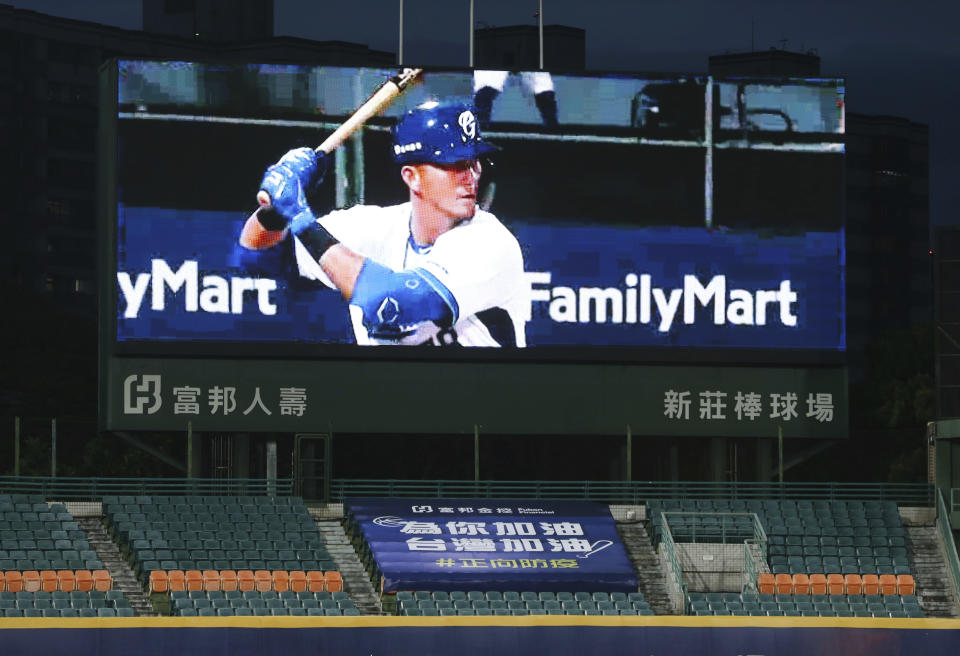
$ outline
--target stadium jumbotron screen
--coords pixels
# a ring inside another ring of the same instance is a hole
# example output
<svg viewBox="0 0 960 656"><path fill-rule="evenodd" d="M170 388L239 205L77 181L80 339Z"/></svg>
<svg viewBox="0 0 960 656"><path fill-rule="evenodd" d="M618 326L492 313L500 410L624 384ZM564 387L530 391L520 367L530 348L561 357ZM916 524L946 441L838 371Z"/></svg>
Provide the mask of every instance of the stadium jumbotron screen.
<svg viewBox="0 0 960 656"><path fill-rule="evenodd" d="M316 345L319 353L358 353L357 345L379 345L378 354L420 344L539 349L595 347L842 352L845 348L842 195L844 100L840 79L777 80L428 70L327 156L314 150L396 71L386 69L119 61L115 272L113 278L115 346L128 352L196 344ZM260 190L266 191L273 209L254 216Z"/></svg>

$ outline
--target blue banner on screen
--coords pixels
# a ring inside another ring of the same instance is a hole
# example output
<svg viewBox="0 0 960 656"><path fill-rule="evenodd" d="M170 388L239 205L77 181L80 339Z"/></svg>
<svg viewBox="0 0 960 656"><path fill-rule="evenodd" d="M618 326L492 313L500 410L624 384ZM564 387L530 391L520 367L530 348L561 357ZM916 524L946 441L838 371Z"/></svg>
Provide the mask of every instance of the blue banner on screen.
<svg viewBox="0 0 960 656"><path fill-rule="evenodd" d="M118 68L116 273L110 280L118 343L193 343L468 346L518 348L576 347L570 358L590 347L637 348L763 349L814 352L810 357L845 350L843 190L844 88L840 79L726 79L703 76L555 75L548 72L428 71L331 153L318 156L313 148L330 136L396 71L359 68L123 61ZM252 218L259 191L276 197L275 214Z"/></svg>
<svg viewBox="0 0 960 656"><path fill-rule="evenodd" d="M695 227L622 228L581 223L553 225L543 220L515 220L510 224L524 252L530 294L526 340L529 347L556 345L689 346L836 349L844 348L843 283L837 263L844 253L841 231L781 235L752 231L711 231ZM239 234L244 218L231 213L120 207L120 227L125 243L118 256L118 340L354 342L347 306L336 291L314 282L297 278L279 250L248 266L230 236ZM276 275L263 275L271 265Z"/></svg>
<svg viewBox="0 0 960 656"><path fill-rule="evenodd" d="M385 592L425 589L436 590L637 591L637 578L607 507L597 503L508 500L472 499L350 499L346 505L352 519L360 529L377 563Z"/></svg>

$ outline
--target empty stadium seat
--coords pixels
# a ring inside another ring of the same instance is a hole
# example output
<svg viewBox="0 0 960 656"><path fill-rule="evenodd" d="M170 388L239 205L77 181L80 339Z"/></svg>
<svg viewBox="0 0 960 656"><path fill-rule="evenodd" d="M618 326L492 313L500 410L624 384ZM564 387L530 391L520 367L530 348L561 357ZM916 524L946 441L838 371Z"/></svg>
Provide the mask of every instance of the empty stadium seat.
<svg viewBox="0 0 960 656"><path fill-rule="evenodd" d="M58 588L59 590L65 592L70 592L76 589L76 578L75 573L71 570L57 570Z"/></svg>
<svg viewBox="0 0 960 656"><path fill-rule="evenodd" d="M161 570L155 570L151 572L150 571L149 580L150 591L154 593L165 593L170 590L168 574Z"/></svg>
<svg viewBox="0 0 960 656"><path fill-rule="evenodd" d="M864 595L879 594L879 577L874 574L867 574L862 577L862 590Z"/></svg>
<svg viewBox="0 0 960 656"><path fill-rule="evenodd" d="M254 572L255 589L262 592L271 590L272 586L272 581L271 572L264 570L258 570Z"/></svg>
<svg viewBox="0 0 960 656"><path fill-rule="evenodd" d="M29 592L35 592L40 590L41 586L41 581L39 572L32 570L22 572L23 590Z"/></svg>
<svg viewBox="0 0 960 656"><path fill-rule="evenodd" d="M897 578L891 574L881 574L878 581L880 593L883 595L894 595L898 594L898 587Z"/></svg>
<svg viewBox="0 0 960 656"><path fill-rule="evenodd" d="M823 595L827 594L827 586L828 582L826 576L820 573L809 574L810 586L810 593Z"/></svg>
<svg viewBox="0 0 960 656"><path fill-rule="evenodd" d="M810 590L810 580L806 573L797 573L792 576L793 582L793 589L796 594L808 594Z"/></svg>
<svg viewBox="0 0 960 656"><path fill-rule="evenodd" d="M844 577L845 590L847 594L860 594L862 589L862 578L857 574L849 574Z"/></svg>
<svg viewBox="0 0 960 656"><path fill-rule="evenodd" d="M791 594L793 591L793 580L791 574L782 573L775 575L775 590L777 594Z"/></svg>
<svg viewBox="0 0 960 656"><path fill-rule="evenodd" d="M237 572L230 570L223 570L219 572L220 584L220 589L224 591L235 591L239 589L238 577Z"/></svg>
<svg viewBox="0 0 960 656"><path fill-rule="evenodd" d="M773 594L776 590L775 576L770 573L762 573L758 576L757 585L758 591L767 594Z"/></svg>
<svg viewBox="0 0 960 656"><path fill-rule="evenodd" d="M326 589L331 592L337 592L342 590L343 584L340 572L335 570L325 571L324 576Z"/></svg>
<svg viewBox="0 0 960 656"><path fill-rule="evenodd" d="M914 595L916 590L915 583L913 576L908 574L902 574L897 576L897 581L898 593L901 595Z"/></svg>
<svg viewBox="0 0 960 656"><path fill-rule="evenodd" d="M203 576L201 570L187 570L185 573L185 585L187 591L201 591L203 588Z"/></svg>
<svg viewBox="0 0 960 656"><path fill-rule="evenodd" d="M296 570L289 573L289 586L291 591L296 592L307 591L307 580L306 573L303 571Z"/></svg>
<svg viewBox="0 0 960 656"><path fill-rule="evenodd" d="M220 572L216 570L202 570L203 589L206 591L220 591Z"/></svg>
<svg viewBox="0 0 960 656"><path fill-rule="evenodd" d="M835 573L827 575L827 593L833 595L841 595L845 594L845 584L843 575Z"/></svg>
<svg viewBox="0 0 960 656"><path fill-rule="evenodd" d="M112 589L112 580L108 571L103 569L99 569L92 572L94 586L93 586L95 591L105 592Z"/></svg>

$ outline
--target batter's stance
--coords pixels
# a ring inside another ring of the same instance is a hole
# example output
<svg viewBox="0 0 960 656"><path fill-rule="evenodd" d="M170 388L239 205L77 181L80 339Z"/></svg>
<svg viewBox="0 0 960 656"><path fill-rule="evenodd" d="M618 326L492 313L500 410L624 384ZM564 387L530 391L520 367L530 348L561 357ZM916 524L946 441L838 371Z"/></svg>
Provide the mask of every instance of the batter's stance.
<svg viewBox="0 0 960 656"><path fill-rule="evenodd" d="M495 148L483 140L474 109L465 105L428 103L408 112L393 129L393 156L409 192L409 202L387 207L359 205L317 218L306 201L305 190L323 179L329 159L310 148L293 149L267 169L260 187L270 195L275 212L261 212L248 218L239 243L252 250L276 249L291 238L298 274L339 290L347 303L358 344L416 344L525 347L524 327L529 309L529 291L523 275L523 259L517 240L494 215L477 207L477 197L481 168L480 157Z"/></svg>

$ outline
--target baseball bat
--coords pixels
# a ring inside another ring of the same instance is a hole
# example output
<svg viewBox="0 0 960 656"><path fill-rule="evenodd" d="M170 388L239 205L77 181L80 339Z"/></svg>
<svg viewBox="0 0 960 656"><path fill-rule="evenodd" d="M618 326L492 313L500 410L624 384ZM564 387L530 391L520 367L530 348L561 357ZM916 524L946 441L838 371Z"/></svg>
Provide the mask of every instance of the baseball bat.
<svg viewBox="0 0 960 656"><path fill-rule="evenodd" d="M422 69L416 68L406 68L386 81L342 124L332 133L314 150L318 153L331 153L370 118L381 111L422 73ZM271 204L270 195L261 189L256 196L261 209L269 208Z"/></svg>

